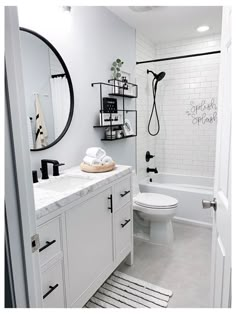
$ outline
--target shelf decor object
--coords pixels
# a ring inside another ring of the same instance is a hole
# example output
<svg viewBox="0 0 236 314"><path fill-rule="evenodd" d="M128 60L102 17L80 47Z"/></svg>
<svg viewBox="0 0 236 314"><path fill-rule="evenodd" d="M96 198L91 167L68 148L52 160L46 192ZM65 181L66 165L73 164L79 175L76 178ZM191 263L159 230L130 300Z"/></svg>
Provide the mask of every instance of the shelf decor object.
<svg viewBox="0 0 236 314"><path fill-rule="evenodd" d="M97 82L91 83L92 88L96 85L100 86L99 87L100 95L100 105L99 120L100 124L94 126L94 128L105 128L104 137L100 140L105 141L111 141L118 140L126 138L137 137L137 110L125 109L125 98L137 98L138 90L137 85L132 83L121 81L118 82L122 82L122 85L114 85L116 80L112 79L107 82ZM113 97L103 97L103 87L113 88L114 86L118 88L119 93L109 93L108 96L122 97L122 109L117 109L117 100ZM128 85L133 86L135 90L135 95L125 95L124 92L125 89ZM126 118L129 113L129 119ZM127 119L128 121L128 129L127 128ZM128 132L128 130L129 128L132 131ZM132 118L130 121L130 116Z"/></svg>
<svg viewBox="0 0 236 314"><path fill-rule="evenodd" d="M129 136L134 135L134 134L130 121L127 119L126 118L124 124L122 128L123 128L123 131L125 136Z"/></svg>
<svg viewBox="0 0 236 314"><path fill-rule="evenodd" d="M113 93L119 93L119 79L121 76L121 68L124 62L122 61L120 60L122 59L117 58L116 61L113 62L111 67L112 75L114 83L113 88Z"/></svg>
<svg viewBox="0 0 236 314"><path fill-rule="evenodd" d="M111 69L112 73L113 79L119 79L121 76L120 70L122 66L124 63L125 62L121 61L121 59L117 58L116 61L113 62L112 65Z"/></svg>

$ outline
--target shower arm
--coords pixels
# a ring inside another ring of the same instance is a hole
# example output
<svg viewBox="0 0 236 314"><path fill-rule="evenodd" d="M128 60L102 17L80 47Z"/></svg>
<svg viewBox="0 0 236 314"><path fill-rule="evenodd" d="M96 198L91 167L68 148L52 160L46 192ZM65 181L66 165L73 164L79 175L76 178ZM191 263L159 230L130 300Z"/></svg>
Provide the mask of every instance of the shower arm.
<svg viewBox="0 0 236 314"><path fill-rule="evenodd" d="M147 69L147 74L152 73L155 77L155 73L152 71Z"/></svg>

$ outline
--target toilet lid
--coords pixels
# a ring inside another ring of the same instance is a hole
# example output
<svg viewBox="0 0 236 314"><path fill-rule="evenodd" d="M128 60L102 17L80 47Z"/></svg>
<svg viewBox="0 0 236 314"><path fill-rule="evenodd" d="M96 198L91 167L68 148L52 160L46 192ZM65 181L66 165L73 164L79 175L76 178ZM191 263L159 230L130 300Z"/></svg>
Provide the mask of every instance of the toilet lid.
<svg viewBox="0 0 236 314"><path fill-rule="evenodd" d="M172 197L166 195L154 193L140 193L135 197L134 201L136 204L144 207L157 208L169 208L176 207L178 203L178 200Z"/></svg>

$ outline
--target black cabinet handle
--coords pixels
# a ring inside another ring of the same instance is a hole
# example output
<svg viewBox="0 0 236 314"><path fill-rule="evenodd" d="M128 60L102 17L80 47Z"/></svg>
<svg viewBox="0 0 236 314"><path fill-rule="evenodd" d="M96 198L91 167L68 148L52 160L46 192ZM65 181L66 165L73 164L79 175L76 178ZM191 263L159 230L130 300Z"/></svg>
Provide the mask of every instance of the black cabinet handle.
<svg viewBox="0 0 236 314"><path fill-rule="evenodd" d="M56 289L59 285L59 284L54 285L56 286L49 286L50 290L45 294L43 295L43 299L44 299Z"/></svg>
<svg viewBox="0 0 236 314"><path fill-rule="evenodd" d="M124 193L121 193L120 196L123 197L129 193L131 192L129 191L124 191Z"/></svg>
<svg viewBox="0 0 236 314"><path fill-rule="evenodd" d="M107 208L110 209L111 213L113 213L113 204L112 193L109 198L108 196L108 198L110 201L110 207Z"/></svg>
<svg viewBox="0 0 236 314"><path fill-rule="evenodd" d="M46 241L46 244L42 247L39 249L39 252L43 251L45 249L57 241L55 240L51 241L50 243L50 241Z"/></svg>
<svg viewBox="0 0 236 314"><path fill-rule="evenodd" d="M130 221L130 219L127 220L126 218L125 223L121 224L121 227L124 228Z"/></svg>

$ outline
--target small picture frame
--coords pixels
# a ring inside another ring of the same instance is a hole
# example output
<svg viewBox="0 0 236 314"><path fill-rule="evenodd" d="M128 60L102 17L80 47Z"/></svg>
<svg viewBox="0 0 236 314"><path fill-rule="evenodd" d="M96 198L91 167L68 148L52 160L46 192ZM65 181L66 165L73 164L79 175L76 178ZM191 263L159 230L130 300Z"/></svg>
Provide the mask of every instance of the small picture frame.
<svg viewBox="0 0 236 314"><path fill-rule="evenodd" d="M128 136L135 135L132 128L131 123L128 119L125 119L124 125L122 126L124 134L124 136Z"/></svg>

